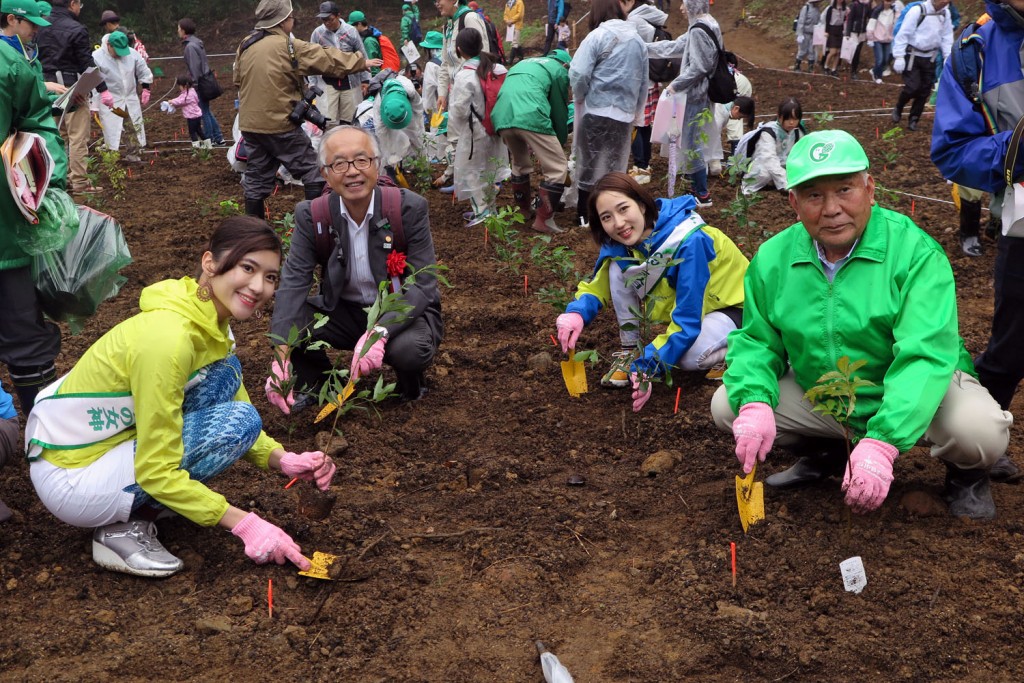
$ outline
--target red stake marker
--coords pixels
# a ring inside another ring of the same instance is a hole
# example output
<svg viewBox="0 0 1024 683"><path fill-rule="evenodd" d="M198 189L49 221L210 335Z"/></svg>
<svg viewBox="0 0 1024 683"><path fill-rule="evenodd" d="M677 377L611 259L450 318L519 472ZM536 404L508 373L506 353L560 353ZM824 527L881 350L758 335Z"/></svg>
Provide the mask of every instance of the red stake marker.
<svg viewBox="0 0 1024 683"><path fill-rule="evenodd" d="M488 245L489 237L489 232L487 228L485 226L484 239L484 245L486 246Z"/></svg>
<svg viewBox="0 0 1024 683"><path fill-rule="evenodd" d="M876 127L876 139L879 139L879 127Z"/></svg>
<svg viewBox="0 0 1024 683"><path fill-rule="evenodd" d="M681 393L681 387L677 387L677 391L674 408L673 415L678 413L679 402Z"/></svg>
<svg viewBox="0 0 1024 683"><path fill-rule="evenodd" d="M524 275L524 295L528 295L528 275Z"/></svg>
<svg viewBox="0 0 1024 683"><path fill-rule="evenodd" d="M913 217L915 210L915 201L916 200L912 199L911 204L911 214Z"/></svg>
<svg viewBox="0 0 1024 683"><path fill-rule="evenodd" d="M557 341L554 335L549 335L551 340L554 346L555 344L556 348L558 345Z"/></svg>
<svg viewBox="0 0 1024 683"><path fill-rule="evenodd" d="M298 477L295 477L284 486L284 489L287 489L294 485L299 479Z"/></svg>
<svg viewBox="0 0 1024 683"><path fill-rule="evenodd" d="M268 589L267 593L268 605L268 615L271 620L273 617L273 600L272 583L272 579L268 579Z"/></svg>
<svg viewBox="0 0 1024 683"><path fill-rule="evenodd" d="M736 554L736 542L730 542L731 560L732 583L733 587L736 587L737 581Z"/></svg>

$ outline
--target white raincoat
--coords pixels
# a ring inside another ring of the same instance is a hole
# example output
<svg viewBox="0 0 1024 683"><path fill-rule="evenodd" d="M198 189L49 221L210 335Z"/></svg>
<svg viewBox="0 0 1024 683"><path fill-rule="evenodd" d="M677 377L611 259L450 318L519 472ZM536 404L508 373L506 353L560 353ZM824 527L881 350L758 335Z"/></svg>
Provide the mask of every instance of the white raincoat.
<svg viewBox="0 0 1024 683"><path fill-rule="evenodd" d="M763 188L771 186L778 190L786 189L786 176L785 165L789 152L803 133L799 127L788 134L777 121L762 123L759 127L770 129L776 137L766 132L760 135L751 154L751 163L742 181L742 193L748 196Z"/></svg>
<svg viewBox="0 0 1024 683"><path fill-rule="evenodd" d="M153 75L142 56L132 48L126 57L112 57L105 43L93 52L93 59L100 70L117 107L123 109L127 112L135 126L140 146L145 146L146 140L138 89L141 84L153 84ZM105 145L112 150L119 149L124 119L116 114L108 107L100 106L99 110Z"/></svg>
<svg viewBox="0 0 1024 683"><path fill-rule="evenodd" d="M455 187L460 199L469 198L477 215L489 209L493 211L495 200L494 184L504 181L511 176L507 148L499 135L488 136L481 121L471 111L471 107L481 115L484 111L485 102L482 88L476 72L479 60L474 58L466 62L455 75L448 106L449 119L448 124L449 138L455 138ZM506 73L504 65L496 64L494 68L496 74Z"/></svg>
<svg viewBox="0 0 1024 683"><path fill-rule="evenodd" d="M383 98L381 94L375 97L373 106L374 132L377 138L383 163L388 166L397 166L403 159L425 155L424 142L425 133L424 124L424 111L421 98L411 80L404 76L398 75L387 81L389 83L393 81L401 84L409 100L413 112L410 122L404 129L394 130L384 125L381 118L380 109Z"/></svg>

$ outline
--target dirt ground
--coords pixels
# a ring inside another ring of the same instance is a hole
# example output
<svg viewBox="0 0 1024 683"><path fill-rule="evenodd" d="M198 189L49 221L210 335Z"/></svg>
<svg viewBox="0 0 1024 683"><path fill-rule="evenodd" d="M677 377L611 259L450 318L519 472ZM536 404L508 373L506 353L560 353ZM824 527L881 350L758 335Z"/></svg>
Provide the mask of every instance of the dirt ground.
<svg viewBox="0 0 1024 683"><path fill-rule="evenodd" d="M213 484L234 503L282 525L305 548L343 555L342 580L330 584L298 576L292 567L255 567L232 536L179 519L160 522L160 537L187 569L163 581L104 572L91 561L89 532L56 522L36 500L23 462L0 472L0 492L16 514L0 531L0 681L144 680L541 681L534 640L549 644L578 681L789 680L1019 681L1024 675L1020 657L1024 522L1019 487L995 485L998 519L982 524L949 518L940 502L929 516L914 516L900 503L912 491L936 500L944 469L919 447L899 458L890 497L878 512L847 523L837 481L786 494L767 490L767 519L744 536L737 517L733 480L739 470L729 437L715 431L707 407L717 385L699 375L675 374L681 396L661 385L640 415L631 412L627 393L597 387L603 365L588 371L592 391L575 400L566 395L551 342L556 311L537 299L540 286L571 286L530 265L523 276L501 271L482 230L463 228L460 207L431 189L431 221L439 260L448 266L452 288L443 292L446 335L424 399L414 404L386 403L379 415L349 413L340 425L347 443L335 481L338 503L329 519L315 523L297 513L297 489L283 490L283 478L240 464ZM134 256L126 286L75 336L66 335L58 366L62 373L108 328L135 313L143 286L192 272L224 201L242 194L220 151L209 162L195 159L179 144L159 144L133 172L123 201L101 196L98 207L120 219ZM762 113L771 113L784 96L797 95L807 111L829 111L866 145L879 186L946 201L950 190L927 158L931 121L896 141L897 161L885 164L888 110L898 88L748 67ZM970 260L959 252L956 211L947 203L896 195L880 200L909 214L946 247L956 272L963 337L973 354L984 349L991 315L994 244L986 241L984 257ZM270 433L295 449L310 449L317 429L308 415L286 419L267 404L260 390L269 365L266 318L234 326L249 389ZM735 192L723 179L712 180L715 206L701 213L752 253L760 242L794 221L783 198L769 193L748 215L758 226L744 229L724 213ZM759 64L785 68L790 46L769 44L749 27L733 33L739 6L720 0L715 7L732 50ZM618 346L613 316L606 312L582 337L581 345L607 355ZM587 273L597 252L586 233L576 228L552 240L575 250L576 269ZM856 554L863 558L869 583L860 595L844 592L838 564ZM182 120L154 112L148 125L152 141L172 140ZM674 467L647 477L640 464L663 448L676 452ZM285 189L269 202L276 219L301 199L301 190ZM214 104L225 131L233 113L230 93ZM786 467L792 458L781 450L770 455L764 475ZM737 585L730 573L730 541L737 544ZM656 161L655 188L664 193L664 162ZM267 615L267 583L273 580L274 617ZM1011 455L1021 452L1020 430L1014 432ZM586 478L583 486L566 485L573 473ZM172 84L164 77L153 88L159 94Z"/></svg>

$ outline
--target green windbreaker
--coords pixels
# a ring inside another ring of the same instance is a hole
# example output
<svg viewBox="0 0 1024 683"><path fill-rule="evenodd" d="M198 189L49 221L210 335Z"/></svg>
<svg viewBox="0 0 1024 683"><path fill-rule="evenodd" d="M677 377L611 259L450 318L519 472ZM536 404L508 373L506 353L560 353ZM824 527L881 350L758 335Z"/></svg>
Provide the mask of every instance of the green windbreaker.
<svg viewBox="0 0 1024 683"><path fill-rule="evenodd" d="M868 362L856 375L876 384L859 390L850 426L857 438L868 437L891 444L903 452L912 447L929 426L956 369L975 374L972 362L959 335L953 272L942 247L904 215L875 206L868 224L848 261L829 283L814 245L802 223L795 224L764 243L751 263L745 278L744 324L730 335L725 382L733 411L752 401L778 405L778 381L791 365L797 382L805 390L814 386L822 375L835 369L840 356Z"/></svg>

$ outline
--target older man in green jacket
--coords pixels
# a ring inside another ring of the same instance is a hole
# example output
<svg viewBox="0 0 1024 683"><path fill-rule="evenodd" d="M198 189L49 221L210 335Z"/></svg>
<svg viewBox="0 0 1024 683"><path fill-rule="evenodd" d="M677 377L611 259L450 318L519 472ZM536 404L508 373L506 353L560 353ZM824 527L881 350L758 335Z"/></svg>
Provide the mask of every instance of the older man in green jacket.
<svg viewBox="0 0 1024 683"><path fill-rule="evenodd" d="M834 130L807 135L792 149L786 166L790 201L800 221L761 245L745 277L744 325L730 336L724 385L713 397L712 412L718 427L733 432L737 455L746 473L770 451L776 439L780 445L803 445L807 454L788 470L765 479L770 486L788 487L842 474L847 505L860 514L875 510L884 502L893 478L893 461L921 441L947 466L945 495L953 515L987 520L996 514L989 484L989 468L1005 452L1012 420L979 383L959 333L953 271L942 248L907 217L874 204L874 184L862 146L846 132ZM843 357L867 363L856 374L873 384L860 388L848 424L856 443L847 463L842 428L832 417L814 411L804 394ZM806 439L832 440L825 453L813 451Z"/></svg>
<svg viewBox="0 0 1024 683"><path fill-rule="evenodd" d="M533 169L530 148L540 163L544 178L539 187L539 203L532 228L545 234L561 232L553 220L554 209L559 206L568 167L563 147L568 136L569 54L564 50L559 49L544 57L525 59L509 69L491 114L493 125L504 141L512 157L512 176L510 180L516 202L525 217L531 213L531 197L530 174Z"/></svg>
<svg viewBox="0 0 1024 683"><path fill-rule="evenodd" d="M15 240L15 233L30 228L15 203L4 179L0 184L0 233L0 360L7 365L24 414L29 413L40 388L56 378L54 360L59 352L61 339L59 328L54 324L44 320L30 273L30 257ZM13 48L8 41L0 42L0 142L16 131L35 133L42 137L54 162L50 185L62 189L66 186L67 156L51 113L51 103L38 66L30 64L23 53ZM42 26L36 7L27 9L23 20ZM26 4L19 2L12 4L21 9Z"/></svg>

